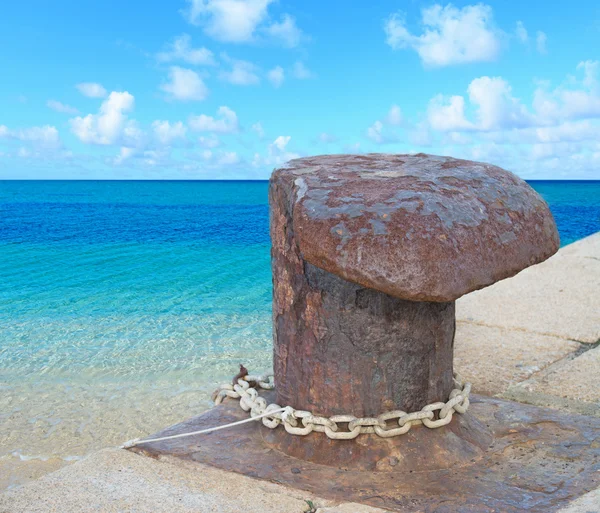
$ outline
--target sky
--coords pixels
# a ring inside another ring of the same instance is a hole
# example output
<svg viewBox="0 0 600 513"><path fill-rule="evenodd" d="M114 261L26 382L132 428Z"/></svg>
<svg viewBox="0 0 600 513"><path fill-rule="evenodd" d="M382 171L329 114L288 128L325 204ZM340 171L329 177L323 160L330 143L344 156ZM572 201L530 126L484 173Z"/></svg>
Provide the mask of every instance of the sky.
<svg viewBox="0 0 600 513"><path fill-rule="evenodd" d="M600 4L595 0L556 1L546 0L437 3L412 1L171 0L121 1L23 0L0 5L0 179L265 179L286 160L303 156L336 153L431 153L494 163L526 179L600 179Z"/></svg>

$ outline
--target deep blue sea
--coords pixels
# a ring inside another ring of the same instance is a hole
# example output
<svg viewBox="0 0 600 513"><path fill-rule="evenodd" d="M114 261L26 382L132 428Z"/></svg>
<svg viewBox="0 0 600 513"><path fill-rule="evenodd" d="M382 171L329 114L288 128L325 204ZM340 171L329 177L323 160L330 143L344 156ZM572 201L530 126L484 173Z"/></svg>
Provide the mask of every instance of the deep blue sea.
<svg viewBox="0 0 600 513"><path fill-rule="evenodd" d="M128 415L119 410L120 398L129 397L132 420L120 431L137 434L151 428L139 420L146 411L140 404L180 404L181 410L173 415L190 416L194 399L181 403L168 398L167 389L187 391L205 381L216 381L235 372L240 361L264 367L269 364L271 345L271 284L268 225L267 182L129 181L0 181L0 387L6 395L0 401L0 420L14 432L37 424L48 437L65 425L64 441L78 430L99 438L99 411L106 411L109 396L115 405L113 426ZM600 182L573 182L537 181L530 184L548 201L557 222L563 246L600 230ZM10 452L21 455L33 450L20 439L7 437ZM93 429L66 422L89 416ZM34 398L41 397L34 413L25 413ZM68 401L77 406L55 406L52 401ZM159 382L167 383L160 393L152 394ZM82 454L84 445L70 448L71 453ZM85 408L93 403L98 407L93 415ZM28 388L19 388L22 381Z"/></svg>

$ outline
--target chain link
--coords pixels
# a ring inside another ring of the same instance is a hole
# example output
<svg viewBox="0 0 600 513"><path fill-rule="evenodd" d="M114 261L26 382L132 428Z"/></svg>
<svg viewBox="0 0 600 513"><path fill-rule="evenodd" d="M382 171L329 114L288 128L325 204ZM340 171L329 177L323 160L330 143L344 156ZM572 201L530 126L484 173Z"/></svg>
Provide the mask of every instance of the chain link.
<svg viewBox="0 0 600 513"><path fill-rule="evenodd" d="M417 412L409 413L399 410L386 412L376 417L357 418L351 415L336 415L329 418L315 415L308 411L296 410L290 406L285 407L283 411L274 412L272 416L262 417L262 423L267 427L273 429L282 424L287 432L293 435L304 436L314 431L325 433L330 439L343 440L353 439L362 434L375 434L384 438L397 436L407 433L413 425L421 424L432 429L441 427L450 423L454 413L465 413L469 407L470 383L463 383L460 377L455 373L453 389L447 402L437 402L426 406ZM248 375L239 379L236 384L223 384L213 394L215 404L219 404L227 397L240 400L242 410L250 412L251 418L283 408L275 403L269 404L264 398L259 396L257 388L271 390L275 386L272 374L255 376ZM344 430L338 424L348 424Z"/></svg>

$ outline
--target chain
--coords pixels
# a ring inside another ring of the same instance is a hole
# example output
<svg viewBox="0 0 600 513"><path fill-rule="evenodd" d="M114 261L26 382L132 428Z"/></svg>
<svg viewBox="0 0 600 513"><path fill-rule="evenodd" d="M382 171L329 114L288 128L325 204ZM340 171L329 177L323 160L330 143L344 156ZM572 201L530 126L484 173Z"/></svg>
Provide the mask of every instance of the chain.
<svg viewBox="0 0 600 513"><path fill-rule="evenodd" d="M353 439L362 434L374 434L385 438L405 434L415 425L422 424L429 428L437 428L450 423L454 413L465 413L469 406L470 383L463 383L460 377L455 373L453 389L447 402L437 402L426 406L417 412L409 413L399 410L386 412L376 417L357 418L351 415L336 415L328 418L314 415L308 411L294 409L290 406L282 407L274 403L270 404L258 394L258 388L269 390L274 388L273 374L256 376L247 375L237 380L236 384L223 384L212 395L217 406L227 397L239 399L241 408L245 411L249 411L251 417L262 416L262 423L267 427L273 429L281 424L289 434L304 436L312 432L324 432L329 439L344 440ZM267 415L270 411L274 411L272 415ZM346 425L343 429L339 424Z"/></svg>

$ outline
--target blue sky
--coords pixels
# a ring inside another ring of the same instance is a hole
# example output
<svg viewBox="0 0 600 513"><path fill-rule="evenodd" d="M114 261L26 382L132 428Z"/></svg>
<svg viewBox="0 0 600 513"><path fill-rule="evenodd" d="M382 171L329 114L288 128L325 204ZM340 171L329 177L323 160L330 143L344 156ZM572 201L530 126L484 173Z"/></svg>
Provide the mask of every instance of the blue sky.
<svg viewBox="0 0 600 513"><path fill-rule="evenodd" d="M0 13L0 178L192 179L213 178L267 178L273 168L291 158L312 154L374 152L399 153L424 152L480 160L500 165L525 178L600 179L600 5L597 1L555 2L545 0L442 3L382 0L377 2L260 0L206 0L73 2L72 0L3 2Z"/></svg>

